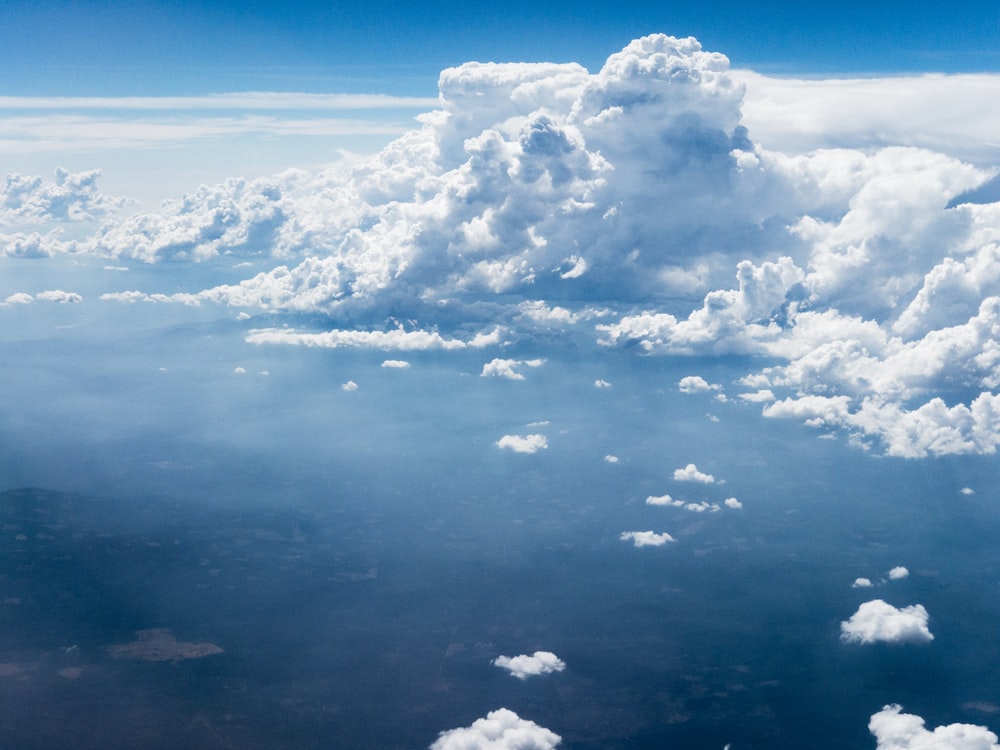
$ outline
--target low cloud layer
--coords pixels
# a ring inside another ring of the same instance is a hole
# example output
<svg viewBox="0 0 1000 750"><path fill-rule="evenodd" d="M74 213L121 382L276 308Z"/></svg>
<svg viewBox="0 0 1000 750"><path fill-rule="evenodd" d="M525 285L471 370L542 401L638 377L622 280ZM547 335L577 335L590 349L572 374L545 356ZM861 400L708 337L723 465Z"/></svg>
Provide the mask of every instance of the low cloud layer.
<svg viewBox="0 0 1000 750"><path fill-rule="evenodd" d="M879 642L892 643L912 642L917 643L930 642L934 637L928 629L929 614L921 604L897 608L880 599L862 603L855 614L848 620L841 623L841 638L846 641L867 644Z"/></svg>
<svg viewBox="0 0 1000 750"><path fill-rule="evenodd" d="M469 727L453 729L441 733L437 740L430 746L430 750L551 750L560 744L562 738L553 732L531 721L521 718L514 712L505 708L500 708L487 714L485 718L478 719Z"/></svg>
<svg viewBox="0 0 1000 750"><path fill-rule="evenodd" d="M528 677L543 675L563 671L566 667L565 663L552 652L544 651L537 651L530 655L520 655L512 657L502 655L493 660L494 665L507 670L513 676L525 681Z"/></svg>

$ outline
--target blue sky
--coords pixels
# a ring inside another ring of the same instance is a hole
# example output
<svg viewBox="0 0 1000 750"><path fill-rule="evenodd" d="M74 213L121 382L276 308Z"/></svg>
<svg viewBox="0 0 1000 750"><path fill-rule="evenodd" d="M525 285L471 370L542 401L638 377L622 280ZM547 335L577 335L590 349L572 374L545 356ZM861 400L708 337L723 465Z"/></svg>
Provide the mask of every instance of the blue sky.
<svg viewBox="0 0 1000 750"><path fill-rule="evenodd" d="M662 31L678 36L695 35L707 48L725 50L735 66L780 73L875 73L924 71L961 72L997 70L1000 65L1000 13L995 2L984 0L963 3L845 2L825 4L716 2L706 3L643 2L622 4L551 2L322 3L56 2L29 3L15 0L0 10L0 44L4 50L3 94L194 94L241 90L362 91L433 95L438 70L467 61L577 61L594 70L608 54L640 34Z"/></svg>

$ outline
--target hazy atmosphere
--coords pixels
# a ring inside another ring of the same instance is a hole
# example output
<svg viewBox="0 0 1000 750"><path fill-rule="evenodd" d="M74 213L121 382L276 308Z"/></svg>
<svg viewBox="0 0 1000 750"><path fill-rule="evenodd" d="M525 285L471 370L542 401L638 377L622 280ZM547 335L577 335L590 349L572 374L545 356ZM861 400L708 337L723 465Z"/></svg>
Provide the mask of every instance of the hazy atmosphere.
<svg viewBox="0 0 1000 750"><path fill-rule="evenodd" d="M1000 750L1000 514L1000 140L1000 9L995 5L804 8L790 5L608 8L595 4L341 8L324 4L12 3L0 10L0 168L0 731L11 748L404 748L510 750L641 748Z"/></svg>

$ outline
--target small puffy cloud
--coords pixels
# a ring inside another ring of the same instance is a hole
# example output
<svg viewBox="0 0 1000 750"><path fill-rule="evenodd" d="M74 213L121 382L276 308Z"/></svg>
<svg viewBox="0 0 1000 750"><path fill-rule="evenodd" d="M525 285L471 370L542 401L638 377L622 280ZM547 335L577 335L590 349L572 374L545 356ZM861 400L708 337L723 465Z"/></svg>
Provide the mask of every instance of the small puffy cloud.
<svg viewBox="0 0 1000 750"><path fill-rule="evenodd" d="M607 463L615 464L619 462L619 457L611 454L606 454L603 459Z"/></svg>
<svg viewBox="0 0 1000 750"><path fill-rule="evenodd" d="M493 660L494 665L509 671L511 675L519 679L524 680L532 676L548 674L565 670L565 663L552 652L544 651L537 651L530 655L520 655L513 657L502 655Z"/></svg>
<svg viewBox="0 0 1000 750"><path fill-rule="evenodd" d="M247 372L245 368L241 366L238 366L233 369L234 374L244 374Z"/></svg>
<svg viewBox="0 0 1000 750"><path fill-rule="evenodd" d="M963 487L959 492L963 495L969 496L975 494L975 492L972 488L968 487Z"/></svg>
<svg viewBox="0 0 1000 750"><path fill-rule="evenodd" d="M382 368L397 369L406 369L411 367L410 363L408 361L392 359L387 359L382 362L381 366Z"/></svg>
<svg viewBox="0 0 1000 750"><path fill-rule="evenodd" d="M672 498L669 494L660 496L651 496L647 497L645 502L649 505L678 507L691 512L701 513L706 512L716 512L720 510L720 506L716 503L711 503L706 501L696 502L688 502ZM738 503L734 498L730 498L733 500Z"/></svg>
<svg viewBox="0 0 1000 750"><path fill-rule="evenodd" d="M724 499L724 505L729 508L734 509L742 509L743 505L741 501L734 497Z"/></svg>
<svg viewBox="0 0 1000 750"><path fill-rule="evenodd" d="M534 368L539 367L545 363L544 359L521 360L511 359L496 358L484 365L481 374L482 377L500 377L513 380L525 380L524 375L515 368L522 366Z"/></svg>
<svg viewBox="0 0 1000 750"><path fill-rule="evenodd" d="M599 388L610 388L613 386L610 382L603 379L597 379L594 383L594 387Z"/></svg>
<svg viewBox="0 0 1000 750"><path fill-rule="evenodd" d="M78 303L82 302L82 296L74 292L68 292L61 290L48 290L37 293L35 296L36 299L60 303L61 304Z"/></svg>
<svg viewBox="0 0 1000 750"><path fill-rule="evenodd" d="M868 728L877 741L877 750L1000 750L997 735L984 726L957 723L937 727L932 730L926 729L924 719L918 715L902 713L902 707L898 705L886 705L882 710L871 716Z"/></svg>
<svg viewBox="0 0 1000 750"><path fill-rule="evenodd" d="M541 434L530 434L526 435L505 435L498 440L496 444L500 449L504 449L519 453L532 454L548 448L548 444L546 436Z"/></svg>
<svg viewBox="0 0 1000 750"><path fill-rule="evenodd" d="M723 387L719 384L711 384L700 376L685 376L678 382L678 388L682 393L689 394L704 392L721 391Z"/></svg>
<svg viewBox="0 0 1000 750"><path fill-rule="evenodd" d="M870 588L874 586L873 582L869 578L865 577L859 577L855 579L852 585L853 588Z"/></svg>
<svg viewBox="0 0 1000 750"><path fill-rule="evenodd" d="M693 482L707 484L715 483L716 479L712 475L699 471L695 464L692 463L683 468L675 470L673 476L675 481Z"/></svg>
<svg viewBox="0 0 1000 750"><path fill-rule="evenodd" d="M476 720L470 727L449 730L441 733L436 741L430 746L430 750L552 750L560 744L562 737L531 721L520 718L516 713L504 708L487 713L487 717Z"/></svg>
<svg viewBox="0 0 1000 750"><path fill-rule="evenodd" d="M19 292L9 295L0 305L4 306L30 304L34 300L33 296L27 293Z"/></svg>
<svg viewBox="0 0 1000 750"><path fill-rule="evenodd" d="M343 391L352 392L358 390L358 384L352 380L348 380L340 386Z"/></svg>
<svg viewBox="0 0 1000 750"><path fill-rule="evenodd" d="M909 572L907 568L903 566L895 566L888 573L889 580L898 580L907 578L909 576Z"/></svg>
<svg viewBox="0 0 1000 750"><path fill-rule="evenodd" d="M846 641L867 644L879 642L895 643L906 642L922 643L931 641L934 637L927 628L929 616L926 609L920 604L899 608L892 606L879 598L860 605L857 611L849 620L841 622L841 638Z"/></svg>
<svg viewBox="0 0 1000 750"><path fill-rule="evenodd" d="M625 541L632 541L635 547L658 546L663 546L670 542L676 541L668 532L656 533L650 530L647 531L630 531L621 533L620 540Z"/></svg>

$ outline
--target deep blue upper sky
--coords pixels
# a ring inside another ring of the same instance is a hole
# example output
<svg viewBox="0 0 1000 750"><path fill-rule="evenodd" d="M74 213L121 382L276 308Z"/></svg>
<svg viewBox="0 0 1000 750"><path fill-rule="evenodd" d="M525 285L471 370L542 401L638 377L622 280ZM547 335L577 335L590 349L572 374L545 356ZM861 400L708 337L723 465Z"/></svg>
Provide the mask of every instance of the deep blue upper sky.
<svg viewBox="0 0 1000 750"><path fill-rule="evenodd" d="M432 94L439 69L470 60L578 61L593 70L633 38L653 32L696 36L706 48L726 53L735 67L751 67L765 72L806 74L1000 71L1000 5L994 0L974 0L962 3L846 1L826 4L786 2L747 3L728 0L701 4L645 1L622 4L536 1L403 3L374 0L363 3L319 2L166 2L29 2L9 0L0 8L1 94L156 94L248 90L357 90Z"/></svg>

